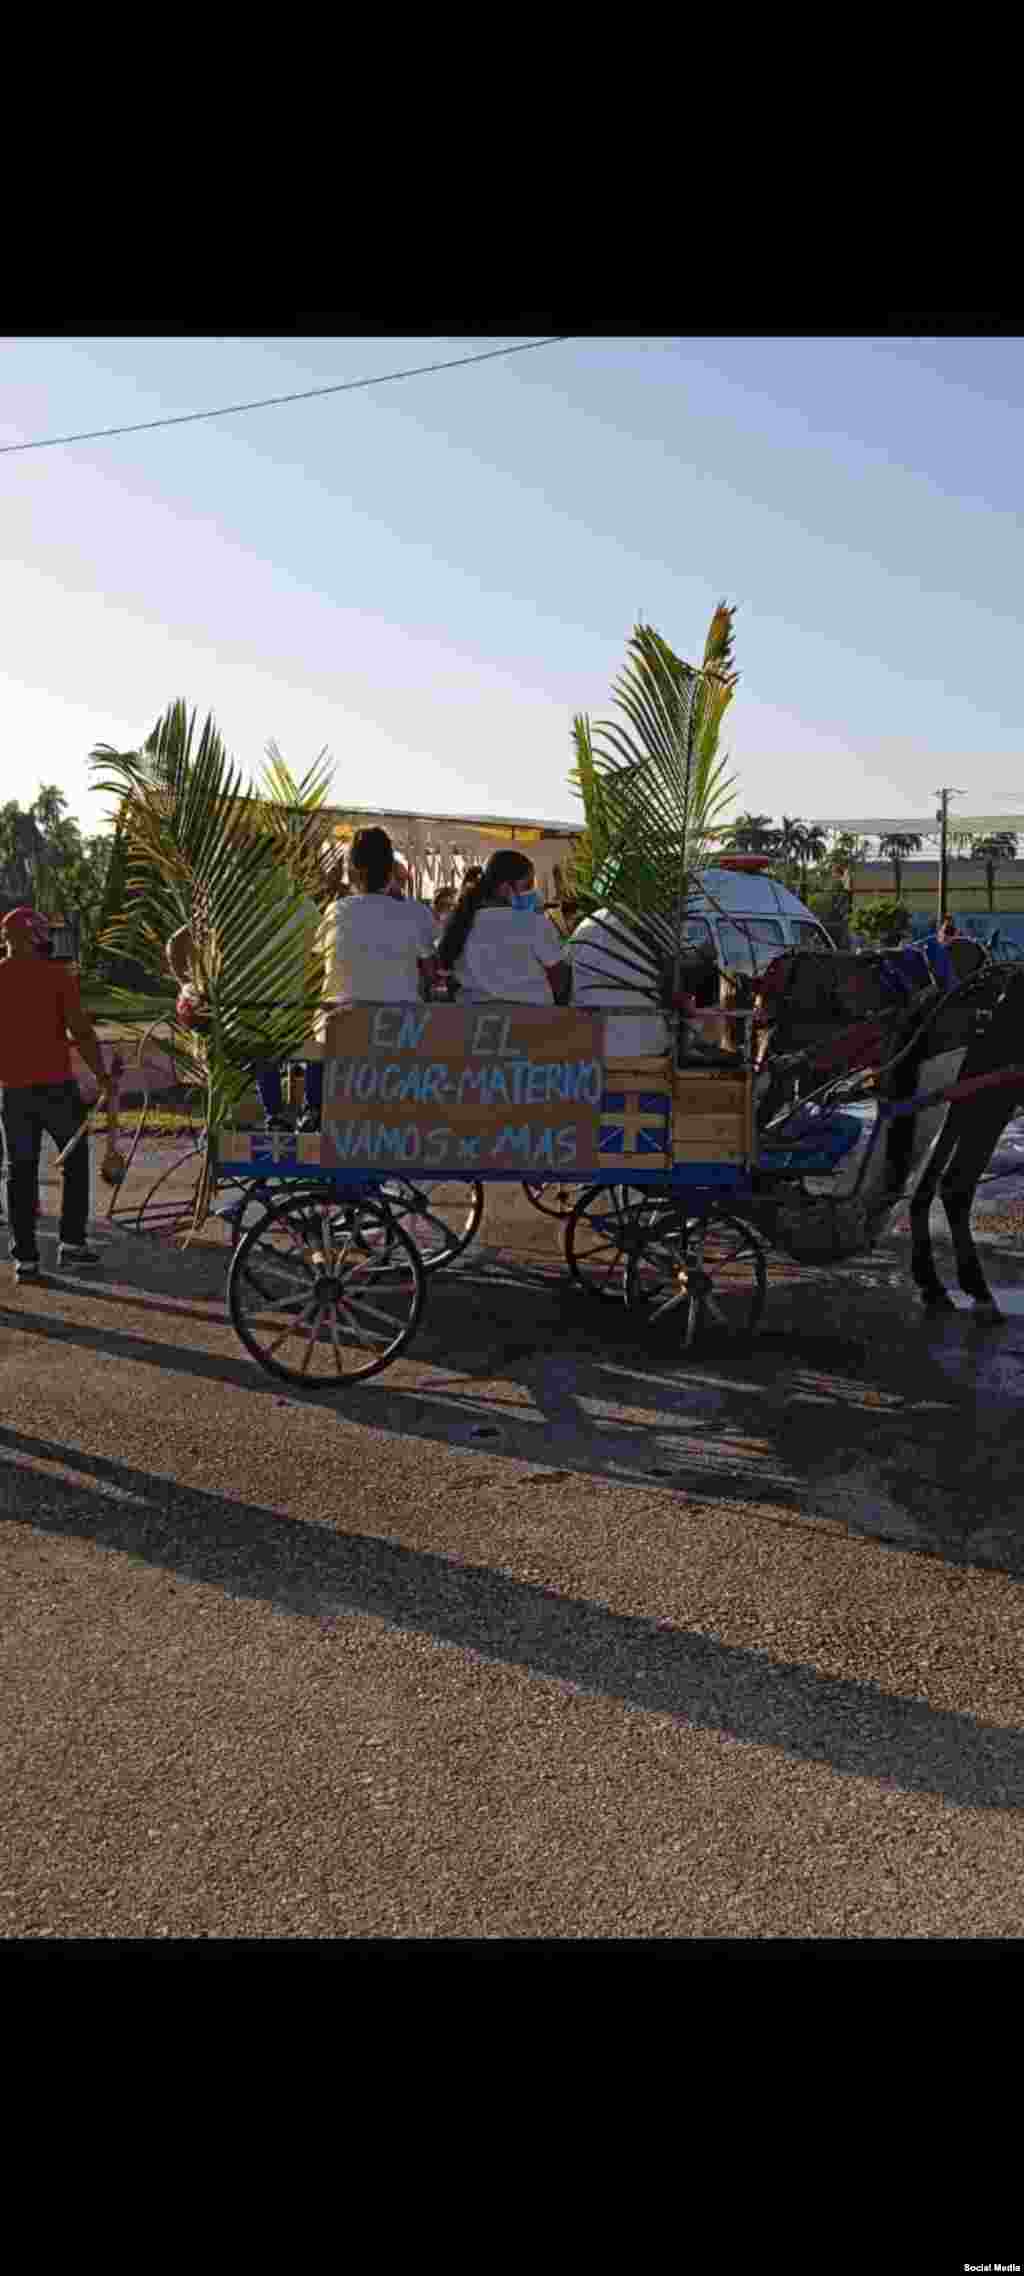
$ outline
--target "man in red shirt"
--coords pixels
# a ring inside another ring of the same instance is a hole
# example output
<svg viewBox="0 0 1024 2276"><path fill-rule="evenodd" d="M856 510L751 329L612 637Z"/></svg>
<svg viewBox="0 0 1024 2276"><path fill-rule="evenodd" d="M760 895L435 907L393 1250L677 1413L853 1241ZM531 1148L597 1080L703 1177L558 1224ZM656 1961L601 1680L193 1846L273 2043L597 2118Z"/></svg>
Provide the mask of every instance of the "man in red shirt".
<svg viewBox="0 0 1024 2276"><path fill-rule="evenodd" d="M48 962L49 928L47 920L24 906L9 913L0 926L7 957L0 962L0 1112L7 1162L7 1198L11 1232L10 1252L18 1282L39 1277L36 1225L39 1161L44 1130L62 1150L80 1127L86 1110L72 1075L69 1037L96 1078L102 1095L110 1088L93 1028L82 1010L77 982L63 966ZM81 1140L64 1165L58 1264L92 1270L101 1259L85 1242L89 1203L88 1140Z"/></svg>

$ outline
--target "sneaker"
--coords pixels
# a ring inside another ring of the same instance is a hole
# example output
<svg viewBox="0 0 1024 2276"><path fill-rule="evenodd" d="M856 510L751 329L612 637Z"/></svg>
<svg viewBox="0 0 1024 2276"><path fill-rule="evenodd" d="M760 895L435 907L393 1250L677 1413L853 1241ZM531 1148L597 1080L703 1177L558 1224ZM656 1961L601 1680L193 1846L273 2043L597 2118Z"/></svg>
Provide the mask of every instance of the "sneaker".
<svg viewBox="0 0 1024 2276"><path fill-rule="evenodd" d="M40 1266L38 1260L15 1260L15 1277L16 1283L28 1282L38 1280L40 1276Z"/></svg>
<svg viewBox="0 0 1024 2276"><path fill-rule="evenodd" d="M85 1244L75 1244L60 1242L58 1248L58 1267L73 1267L80 1270L88 1270L100 1267L103 1262L99 1252Z"/></svg>
<svg viewBox="0 0 1024 2276"><path fill-rule="evenodd" d="M306 1109L300 1117L296 1125L296 1129L299 1134L318 1134L321 1130L321 1113L312 1109Z"/></svg>

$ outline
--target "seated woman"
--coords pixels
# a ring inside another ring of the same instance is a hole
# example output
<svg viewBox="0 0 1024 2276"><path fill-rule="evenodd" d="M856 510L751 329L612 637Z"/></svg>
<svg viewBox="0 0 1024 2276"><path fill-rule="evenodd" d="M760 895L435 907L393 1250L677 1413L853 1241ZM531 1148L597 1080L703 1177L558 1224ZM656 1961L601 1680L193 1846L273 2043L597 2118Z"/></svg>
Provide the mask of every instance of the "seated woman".
<svg viewBox="0 0 1024 2276"><path fill-rule="evenodd" d="M664 1013L646 1005L643 995L629 985L631 972L621 959L629 953L617 936L622 928L605 908L576 926L566 947L572 970L573 1001L581 1010L617 1009L619 1015L606 1019L606 1050L609 1057L631 1059L666 1053L669 1048L669 1028ZM606 928L606 918L616 925L614 934Z"/></svg>
<svg viewBox="0 0 1024 2276"><path fill-rule="evenodd" d="M477 884L464 893L444 929L436 955L439 969L453 973L459 987L459 1001L471 1004L500 1001L543 1006L566 1001L570 977L559 936L549 919L537 908L533 864L522 854L510 849L492 854Z"/></svg>
<svg viewBox="0 0 1024 2276"><path fill-rule="evenodd" d="M349 861L349 877L354 890L329 911L323 938L326 952L325 997L341 1007L359 1001L379 1002L416 1001L429 971L436 929L430 910L421 902L393 895L394 848L388 833L378 826L359 830L353 841Z"/></svg>

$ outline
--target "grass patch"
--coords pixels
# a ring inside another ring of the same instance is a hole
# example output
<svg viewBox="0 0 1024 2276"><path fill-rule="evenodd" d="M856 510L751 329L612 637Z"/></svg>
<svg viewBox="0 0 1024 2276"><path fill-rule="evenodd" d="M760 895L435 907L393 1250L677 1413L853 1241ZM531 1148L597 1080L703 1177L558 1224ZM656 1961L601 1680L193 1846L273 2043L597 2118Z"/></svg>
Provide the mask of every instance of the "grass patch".
<svg viewBox="0 0 1024 2276"><path fill-rule="evenodd" d="M188 1118L179 1108L151 1109L146 1118L145 1130L147 1136L188 1138L190 1134L198 1141L201 1126L198 1117ZM121 1112L119 1119L120 1138L130 1142L141 1121L141 1109L132 1106Z"/></svg>
<svg viewBox="0 0 1024 2276"><path fill-rule="evenodd" d="M197 1112L190 1120L179 1107L151 1108L146 1118L146 1136L187 1138L191 1132L197 1143L201 1132L201 1117ZM234 1116L234 1126L240 1130L257 1130L263 1127L263 1112L258 1103L252 1108L243 1103ZM141 1119L141 1109L133 1105L122 1112L119 1119L120 1138L130 1142Z"/></svg>
<svg viewBox="0 0 1024 2276"><path fill-rule="evenodd" d="M148 1026L162 1016L166 1017L173 1011L175 1000L173 996L144 995L127 991L114 991L99 986L82 989L82 1006L95 1020L126 1026L133 1024Z"/></svg>

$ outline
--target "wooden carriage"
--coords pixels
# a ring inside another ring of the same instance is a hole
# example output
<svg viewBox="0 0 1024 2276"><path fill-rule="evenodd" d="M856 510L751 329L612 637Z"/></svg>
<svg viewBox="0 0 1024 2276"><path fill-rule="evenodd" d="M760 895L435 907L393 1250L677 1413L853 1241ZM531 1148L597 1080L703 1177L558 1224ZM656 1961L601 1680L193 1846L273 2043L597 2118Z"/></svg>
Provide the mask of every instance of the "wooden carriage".
<svg viewBox="0 0 1024 2276"><path fill-rule="evenodd" d="M740 1186L748 1182L756 1157L751 1068L731 1059L720 1067L674 1067L671 1053L625 1058L606 1055L604 1014L496 1003L485 1007L362 1005L333 1013L326 1027L323 1131L315 1135L225 1133L220 1157L232 1166L273 1167L277 1176L307 1177L316 1168L366 1184L403 1172L516 1180L552 1176L580 1182Z"/></svg>
<svg viewBox="0 0 1024 2276"><path fill-rule="evenodd" d="M670 1054L628 1059L607 1054L603 1015L553 1007L360 1006L331 1016L326 1035L323 1129L319 1135L221 1136L220 1157L231 1177L248 1181L261 1215L242 1236L231 1267L228 1302L237 1333L258 1362L284 1381L336 1389L385 1368L406 1348L420 1318L428 1275L462 1256L480 1227L487 1183L556 1179L579 1191L564 1226L565 1257L574 1281L592 1293L626 1303L652 1330L670 1319L687 1349L708 1321L746 1333L759 1321L766 1293L765 1243L815 1265L834 1266L869 1249L932 1155L951 1100L1006 1075L958 1079L977 1013L966 996L911 1003L885 1029L872 1098L857 1075L858 1029L875 1013L857 974L859 1004L840 998L810 1042L813 1062L838 1035L847 1070L766 1120L764 1099L774 1071L722 1050L716 1065L685 1062L696 1031L681 1027L682 1065Z"/></svg>

